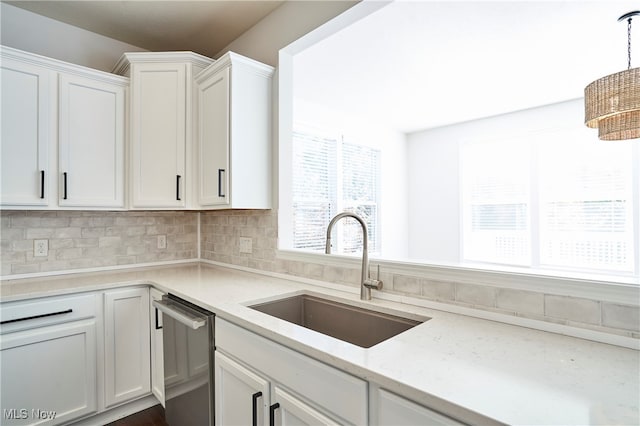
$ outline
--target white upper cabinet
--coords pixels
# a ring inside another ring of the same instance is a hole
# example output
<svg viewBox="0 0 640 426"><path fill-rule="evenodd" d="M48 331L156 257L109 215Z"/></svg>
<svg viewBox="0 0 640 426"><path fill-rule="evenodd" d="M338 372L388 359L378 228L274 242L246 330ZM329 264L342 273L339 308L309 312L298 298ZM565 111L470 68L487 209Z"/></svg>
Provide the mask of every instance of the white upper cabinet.
<svg viewBox="0 0 640 426"><path fill-rule="evenodd" d="M196 76L197 87L198 127L196 165L198 172L197 197L200 208L271 209L271 162L272 82L273 68L245 57L229 52Z"/></svg>
<svg viewBox="0 0 640 426"><path fill-rule="evenodd" d="M1 173L1 204L5 206L40 207L47 206L50 198L49 181L52 171L49 165L49 161L53 114L50 102L51 98L51 70L10 57L3 48L1 64Z"/></svg>
<svg viewBox="0 0 640 426"><path fill-rule="evenodd" d="M34 209L59 208L106 209L121 209L125 207L124 200L125 95L129 79L2 46L0 50L2 57L2 140L1 200L3 208Z"/></svg>
<svg viewBox="0 0 640 426"><path fill-rule="evenodd" d="M185 168L186 130L185 115L186 81L184 64L139 64L134 67L132 78L131 164L132 192L132 207L185 207L184 188Z"/></svg>
<svg viewBox="0 0 640 426"><path fill-rule="evenodd" d="M200 205L205 206L227 205L229 201L227 195L228 191L229 151L229 74L229 68L223 68L198 85L199 126L197 166L199 170L199 185L198 198Z"/></svg>
<svg viewBox="0 0 640 426"><path fill-rule="evenodd" d="M192 185L192 172L188 166L188 160L192 154L192 136L194 128L193 97L193 76L211 63L211 59L189 52L168 52L164 53L141 52L124 54L116 67L116 72L131 75L130 126L130 207L137 209L177 209L189 207L188 194Z"/></svg>
<svg viewBox="0 0 640 426"><path fill-rule="evenodd" d="M59 78L59 177L61 185L59 189L59 202L60 206L105 207L124 208L124 123L125 87L78 76L61 74Z"/></svg>

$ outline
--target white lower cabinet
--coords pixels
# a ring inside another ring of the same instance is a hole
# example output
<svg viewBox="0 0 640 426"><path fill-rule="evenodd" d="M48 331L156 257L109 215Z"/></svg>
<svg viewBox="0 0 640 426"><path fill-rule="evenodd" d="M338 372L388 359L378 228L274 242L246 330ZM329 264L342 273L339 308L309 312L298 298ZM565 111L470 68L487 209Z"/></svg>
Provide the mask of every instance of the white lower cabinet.
<svg viewBox="0 0 640 426"><path fill-rule="evenodd" d="M380 426L398 426L431 425L435 426L444 425L461 425L463 424L428 408L418 404L405 398L380 388L376 388L372 390L371 401L373 424Z"/></svg>
<svg viewBox="0 0 640 426"><path fill-rule="evenodd" d="M274 394L273 403L270 407L270 423L274 425L277 424L285 426L304 425L340 425L335 420L323 414L292 394L276 385L274 385Z"/></svg>
<svg viewBox="0 0 640 426"><path fill-rule="evenodd" d="M96 295L84 295L72 297L37 299L31 301L2 304L0 335L0 405L2 409L0 425L54 425L66 423L78 418L96 413L98 409L97 392L97 336Z"/></svg>
<svg viewBox="0 0 640 426"><path fill-rule="evenodd" d="M270 383L269 380L241 365L218 351L215 356L216 370L216 425L335 425L340 424L314 408L279 385Z"/></svg>
<svg viewBox="0 0 640 426"><path fill-rule="evenodd" d="M151 388L152 392L164 407L165 400L164 393L164 370L163 347L163 328L162 313L150 303L151 339ZM162 299L163 293L151 287L150 292L150 301Z"/></svg>
<svg viewBox="0 0 640 426"><path fill-rule="evenodd" d="M294 351L217 317L216 322L216 425L318 425L345 424L362 425L367 424L367 382Z"/></svg>
<svg viewBox="0 0 640 426"><path fill-rule="evenodd" d="M150 329L149 306L149 287L129 288L108 291L104 293L105 373L105 406L109 407L149 393L151 389L150 370Z"/></svg>
<svg viewBox="0 0 640 426"><path fill-rule="evenodd" d="M215 392L216 398L215 403L216 425L263 425L267 424L270 395L270 386L269 381L218 351L215 352Z"/></svg>

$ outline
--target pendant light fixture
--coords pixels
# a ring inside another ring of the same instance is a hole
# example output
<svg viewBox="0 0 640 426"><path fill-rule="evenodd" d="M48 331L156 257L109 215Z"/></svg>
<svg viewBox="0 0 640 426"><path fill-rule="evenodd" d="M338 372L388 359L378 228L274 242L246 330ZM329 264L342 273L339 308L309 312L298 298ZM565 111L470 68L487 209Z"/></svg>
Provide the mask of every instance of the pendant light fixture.
<svg viewBox="0 0 640 426"><path fill-rule="evenodd" d="M640 68L631 68L631 23L634 16L640 15L640 11L634 11L621 16L617 21L627 21L628 45L628 69L620 72L603 77L589 84L585 89L585 124L591 128L598 128L599 138L603 140L622 140L640 138Z"/></svg>

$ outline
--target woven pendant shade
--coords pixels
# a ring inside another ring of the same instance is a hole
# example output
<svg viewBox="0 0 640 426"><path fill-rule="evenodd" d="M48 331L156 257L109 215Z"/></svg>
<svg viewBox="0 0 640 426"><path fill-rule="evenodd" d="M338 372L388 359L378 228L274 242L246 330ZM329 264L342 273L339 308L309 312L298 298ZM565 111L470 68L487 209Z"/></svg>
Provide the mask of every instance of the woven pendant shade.
<svg viewBox="0 0 640 426"><path fill-rule="evenodd" d="M585 123L589 128L599 128L599 139L604 140L620 140L640 138L640 68L634 68L603 77L589 84L585 89Z"/></svg>

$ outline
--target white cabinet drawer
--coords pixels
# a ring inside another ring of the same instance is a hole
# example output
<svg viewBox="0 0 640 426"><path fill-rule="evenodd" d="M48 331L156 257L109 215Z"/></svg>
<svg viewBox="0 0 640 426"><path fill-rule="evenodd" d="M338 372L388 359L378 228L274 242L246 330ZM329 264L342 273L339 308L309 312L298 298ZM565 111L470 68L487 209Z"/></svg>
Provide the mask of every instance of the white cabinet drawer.
<svg viewBox="0 0 640 426"><path fill-rule="evenodd" d="M84 320L4 334L0 338L0 386L2 390L0 397L0 405L3 409L1 425L52 425L64 424L81 417L95 413L98 409L97 398L97 383L96 340L97 328L95 319Z"/></svg>
<svg viewBox="0 0 640 426"><path fill-rule="evenodd" d="M0 311L0 334L13 332L94 317L96 313L97 298L95 293L77 295L42 298L25 301L2 303Z"/></svg>
<svg viewBox="0 0 640 426"><path fill-rule="evenodd" d="M327 410L350 423L358 425L367 424L367 382L322 363L221 319L216 318L215 328L216 349L226 353L247 364L252 368L265 374L273 380L284 385L289 390L304 397L307 401Z"/></svg>

